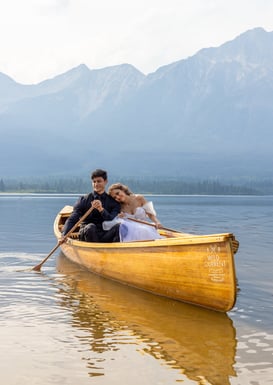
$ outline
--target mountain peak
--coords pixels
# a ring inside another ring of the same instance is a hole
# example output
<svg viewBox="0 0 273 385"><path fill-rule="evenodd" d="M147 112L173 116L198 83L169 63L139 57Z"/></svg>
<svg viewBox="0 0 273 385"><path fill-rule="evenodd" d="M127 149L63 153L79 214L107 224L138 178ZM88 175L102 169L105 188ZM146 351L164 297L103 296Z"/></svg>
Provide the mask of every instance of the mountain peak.
<svg viewBox="0 0 273 385"><path fill-rule="evenodd" d="M272 66L273 56L273 41L272 36L273 32L268 32L262 28L257 27L241 34L234 39L225 43L218 47L205 48L199 51L195 56L202 56L214 61L223 62L229 62L234 61L249 65L255 66L259 65L268 66L268 65Z"/></svg>
<svg viewBox="0 0 273 385"><path fill-rule="evenodd" d="M75 67L64 73L65 74L75 74L79 76L86 74L88 74L92 71L83 63Z"/></svg>
<svg viewBox="0 0 273 385"><path fill-rule="evenodd" d="M262 38L264 36L268 34L270 34L270 32L267 32L264 28L260 27L256 27L251 29L250 29L244 32L238 36L235 40L241 38L245 36L248 38L251 36Z"/></svg>

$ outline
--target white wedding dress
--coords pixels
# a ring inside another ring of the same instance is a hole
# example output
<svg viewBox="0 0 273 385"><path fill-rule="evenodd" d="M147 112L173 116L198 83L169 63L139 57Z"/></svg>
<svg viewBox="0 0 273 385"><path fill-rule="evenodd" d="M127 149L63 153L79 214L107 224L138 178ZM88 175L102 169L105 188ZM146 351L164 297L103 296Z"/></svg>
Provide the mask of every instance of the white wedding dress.
<svg viewBox="0 0 273 385"><path fill-rule="evenodd" d="M137 207L135 213L131 214L125 213L125 217L121 218L116 217L113 221L107 221L103 222L103 226L104 230L109 230L114 224L120 223L119 232L121 242L129 242L143 240L153 240L162 238L157 231L155 227L137 222L132 221L128 218L139 220L147 220L147 213L151 214L156 215L152 202L148 202L141 207Z"/></svg>

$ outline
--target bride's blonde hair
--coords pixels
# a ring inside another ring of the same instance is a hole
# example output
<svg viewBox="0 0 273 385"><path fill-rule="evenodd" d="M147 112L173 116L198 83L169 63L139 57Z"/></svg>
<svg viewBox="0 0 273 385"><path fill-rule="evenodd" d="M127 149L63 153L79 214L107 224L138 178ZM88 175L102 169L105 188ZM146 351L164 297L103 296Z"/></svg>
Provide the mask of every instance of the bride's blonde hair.
<svg viewBox="0 0 273 385"><path fill-rule="evenodd" d="M124 185L120 183L115 183L111 185L108 189L108 194L111 195L111 192L116 189L118 189L122 191L127 195L131 195L133 194L128 187L129 186Z"/></svg>

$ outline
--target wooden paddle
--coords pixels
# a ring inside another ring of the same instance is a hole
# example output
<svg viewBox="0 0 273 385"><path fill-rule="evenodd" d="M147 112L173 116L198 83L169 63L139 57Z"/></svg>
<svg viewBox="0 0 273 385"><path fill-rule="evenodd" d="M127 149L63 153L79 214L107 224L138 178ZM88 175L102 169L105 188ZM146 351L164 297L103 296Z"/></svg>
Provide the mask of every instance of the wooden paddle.
<svg viewBox="0 0 273 385"><path fill-rule="evenodd" d="M139 220L134 218L126 217L126 219L136 222L147 225L152 226L156 228L157 228L157 227L155 223L147 222L148 221ZM157 229L160 229L172 232L180 233L180 231L164 227L161 227Z"/></svg>
<svg viewBox="0 0 273 385"><path fill-rule="evenodd" d="M92 211L94 207L90 207L89 209L80 219L71 229L61 240L60 239L54 248L53 248L47 256L47 257L43 259L41 263L32 268L32 270L36 271L40 271L42 266L49 258L58 248L61 244L65 242L67 238L71 235L83 221Z"/></svg>

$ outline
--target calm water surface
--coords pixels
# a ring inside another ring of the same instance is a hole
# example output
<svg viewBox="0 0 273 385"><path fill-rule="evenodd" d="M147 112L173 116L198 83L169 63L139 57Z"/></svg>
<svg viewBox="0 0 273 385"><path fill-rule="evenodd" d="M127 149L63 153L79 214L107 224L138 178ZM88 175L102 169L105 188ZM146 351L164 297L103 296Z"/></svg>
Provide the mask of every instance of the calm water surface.
<svg viewBox="0 0 273 385"><path fill-rule="evenodd" d="M40 273L29 270L43 259L56 244L53 232L53 222L56 214L65 204L73 204L78 196L66 195L10 195L1 194L0 199L0 325L1 350L0 369L2 383L8 385L20 385L26 381L28 385L74 384L115 385L170 385L178 383L208 385L262 385L273 384L273 209L273 197L161 196L148 197L154 202L160 219L164 226L194 233L233 232L241 244L235 257L239 289L237 303L231 312L223 314L162 298L103 279L86 272L71 264L58 251L47 261Z"/></svg>

